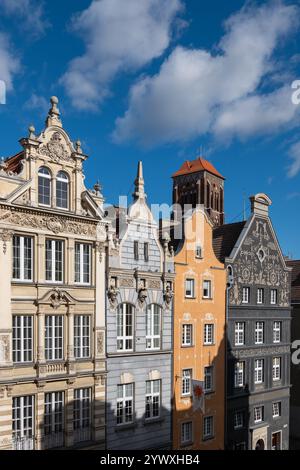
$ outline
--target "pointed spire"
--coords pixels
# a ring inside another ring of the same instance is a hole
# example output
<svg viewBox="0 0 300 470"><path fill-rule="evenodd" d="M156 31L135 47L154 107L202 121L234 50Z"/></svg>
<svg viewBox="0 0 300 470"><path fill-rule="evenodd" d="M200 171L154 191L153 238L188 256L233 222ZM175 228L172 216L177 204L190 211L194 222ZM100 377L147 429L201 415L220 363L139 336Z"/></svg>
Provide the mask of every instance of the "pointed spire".
<svg viewBox="0 0 300 470"><path fill-rule="evenodd" d="M139 161L138 164L137 176L134 183L135 185L135 191L133 194L134 200L141 199L145 199L146 197L146 195L144 189L144 185L143 170L142 161Z"/></svg>
<svg viewBox="0 0 300 470"><path fill-rule="evenodd" d="M50 99L51 105L46 121L46 127L54 126L62 127L62 123L60 117L60 112L57 106L57 105L59 101L57 97L53 95Z"/></svg>

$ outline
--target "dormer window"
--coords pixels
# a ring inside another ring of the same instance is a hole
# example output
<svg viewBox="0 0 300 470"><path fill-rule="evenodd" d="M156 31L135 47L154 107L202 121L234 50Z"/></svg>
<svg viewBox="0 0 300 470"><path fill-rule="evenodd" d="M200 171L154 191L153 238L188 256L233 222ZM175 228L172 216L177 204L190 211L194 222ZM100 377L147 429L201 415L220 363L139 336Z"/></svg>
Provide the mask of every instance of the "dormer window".
<svg viewBox="0 0 300 470"><path fill-rule="evenodd" d="M56 207L64 209L68 209L69 191L69 180L68 176L65 172L61 171L59 171L57 175L56 184Z"/></svg>
<svg viewBox="0 0 300 470"><path fill-rule="evenodd" d="M47 167L40 167L38 173L38 203L45 206L50 206L51 202L51 174Z"/></svg>

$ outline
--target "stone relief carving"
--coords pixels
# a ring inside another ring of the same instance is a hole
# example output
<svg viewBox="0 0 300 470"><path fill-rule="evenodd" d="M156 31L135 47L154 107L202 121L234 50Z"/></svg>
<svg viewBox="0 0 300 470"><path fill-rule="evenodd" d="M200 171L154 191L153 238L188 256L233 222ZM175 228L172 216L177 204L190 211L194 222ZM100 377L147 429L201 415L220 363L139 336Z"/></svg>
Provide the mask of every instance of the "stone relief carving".
<svg viewBox="0 0 300 470"><path fill-rule="evenodd" d="M1 335L0 338L0 363L7 362L9 361L9 335Z"/></svg>
<svg viewBox="0 0 300 470"><path fill-rule="evenodd" d="M115 286L111 285L108 289L107 293L109 300L111 308L114 309L116 308L118 302L117 301L117 296L119 292L119 291Z"/></svg>
<svg viewBox="0 0 300 470"><path fill-rule="evenodd" d="M164 299L167 307L169 308L171 304L173 296L173 293L171 288L170 285L167 285L164 294Z"/></svg>
<svg viewBox="0 0 300 470"><path fill-rule="evenodd" d="M131 288L129 287L134 287L134 282L133 278L120 278L120 279L119 283L120 287Z"/></svg>
<svg viewBox="0 0 300 470"><path fill-rule="evenodd" d="M138 290L138 303L140 308L142 308L146 301L148 295L147 290L146 288L142 288Z"/></svg>
<svg viewBox="0 0 300 470"><path fill-rule="evenodd" d="M278 289L278 306L289 306L289 273L285 271L281 258L268 223L264 220L259 220L255 219L241 247L234 264L234 283L230 293L230 305L241 305L242 301L242 289L243 285L259 285Z"/></svg>
<svg viewBox="0 0 300 470"><path fill-rule="evenodd" d="M5 229L0 233L0 237L3 242L3 253L5 254L7 250L7 242L11 240L12 236L12 232L10 230L6 229Z"/></svg>
<svg viewBox="0 0 300 470"><path fill-rule="evenodd" d="M51 231L56 234L64 232L71 233L77 235L85 235L95 237L96 235L96 225L89 224L67 220L59 216L50 217L35 215L28 213L16 212L0 209L0 221L6 221L14 225L19 225L32 228L43 229Z"/></svg>
<svg viewBox="0 0 300 470"><path fill-rule="evenodd" d="M57 163L63 161L69 162L71 159L71 152L67 147L65 143L65 139L63 138L59 132L54 132L50 140L47 144L42 145L39 150L39 154L48 156L51 160Z"/></svg>
<svg viewBox="0 0 300 470"><path fill-rule="evenodd" d="M98 333L97 331L97 354L100 355L104 354L104 333L103 331L99 331Z"/></svg>
<svg viewBox="0 0 300 470"><path fill-rule="evenodd" d="M269 355L273 355L277 354L279 355L290 352L290 348L287 346L283 346L279 347L271 347L247 349L235 350L232 351L232 354L236 359L250 357L257 357Z"/></svg>
<svg viewBox="0 0 300 470"><path fill-rule="evenodd" d="M161 281L159 280L149 280L148 283L148 287L151 289L161 289Z"/></svg>

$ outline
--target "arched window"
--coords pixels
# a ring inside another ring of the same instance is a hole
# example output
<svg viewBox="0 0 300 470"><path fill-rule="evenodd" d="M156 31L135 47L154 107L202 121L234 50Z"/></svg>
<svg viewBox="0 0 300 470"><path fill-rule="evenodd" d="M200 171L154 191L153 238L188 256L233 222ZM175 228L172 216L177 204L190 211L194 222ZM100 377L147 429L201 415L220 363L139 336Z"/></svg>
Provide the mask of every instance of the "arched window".
<svg viewBox="0 0 300 470"><path fill-rule="evenodd" d="M156 304L151 304L147 307L146 330L146 349L159 349L161 346L161 307Z"/></svg>
<svg viewBox="0 0 300 470"><path fill-rule="evenodd" d="M67 209L68 207L69 191L69 180L68 176L65 172L61 171L59 171L57 175L56 184L56 206L59 208Z"/></svg>
<svg viewBox="0 0 300 470"><path fill-rule="evenodd" d="M134 314L134 309L133 305L127 303L123 303L118 306L117 313L117 351L133 351L133 336Z"/></svg>
<svg viewBox="0 0 300 470"><path fill-rule="evenodd" d="M38 173L38 203L43 205L50 206L51 204L51 175L49 170L45 167L40 167Z"/></svg>

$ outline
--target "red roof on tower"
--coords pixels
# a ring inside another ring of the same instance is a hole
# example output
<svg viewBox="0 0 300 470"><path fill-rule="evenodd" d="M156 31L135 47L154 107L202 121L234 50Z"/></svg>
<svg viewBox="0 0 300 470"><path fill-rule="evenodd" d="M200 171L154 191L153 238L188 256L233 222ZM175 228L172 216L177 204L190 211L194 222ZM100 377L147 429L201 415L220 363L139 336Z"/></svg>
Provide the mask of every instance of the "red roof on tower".
<svg viewBox="0 0 300 470"><path fill-rule="evenodd" d="M201 157L199 157L195 160L189 161L188 160L184 162L179 170L172 175L172 177L176 177L181 175L193 173L201 171L206 171L219 177L223 179L225 179L215 168L210 162L206 160Z"/></svg>

